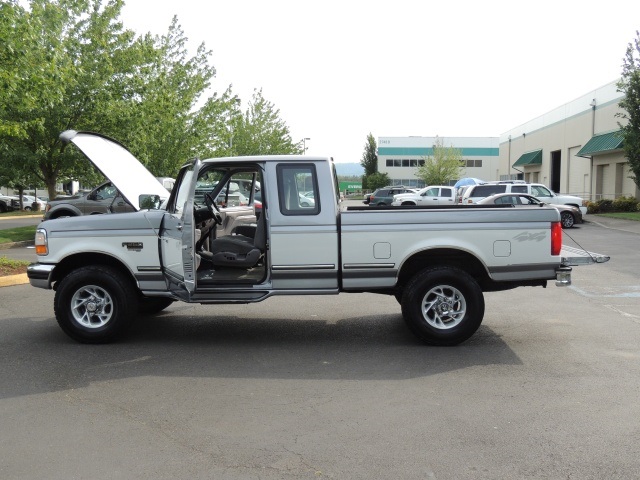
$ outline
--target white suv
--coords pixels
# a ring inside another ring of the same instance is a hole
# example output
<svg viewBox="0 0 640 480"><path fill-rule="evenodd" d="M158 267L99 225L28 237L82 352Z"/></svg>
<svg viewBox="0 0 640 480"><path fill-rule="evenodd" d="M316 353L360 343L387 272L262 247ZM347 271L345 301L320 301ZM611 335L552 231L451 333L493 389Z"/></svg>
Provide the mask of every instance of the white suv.
<svg viewBox="0 0 640 480"><path fill-rule="evenodd" d="M561 204L575 206L579 208L584 216L587 212L587 209L582 198L576 196L557 194L552 191L547 187L541 184L535 184L517 183L490 183L472 186L468 188L464 194L462 204L474 204L478 201L488 196L499 193L522 193L531 195L548 204Z"/></svg>

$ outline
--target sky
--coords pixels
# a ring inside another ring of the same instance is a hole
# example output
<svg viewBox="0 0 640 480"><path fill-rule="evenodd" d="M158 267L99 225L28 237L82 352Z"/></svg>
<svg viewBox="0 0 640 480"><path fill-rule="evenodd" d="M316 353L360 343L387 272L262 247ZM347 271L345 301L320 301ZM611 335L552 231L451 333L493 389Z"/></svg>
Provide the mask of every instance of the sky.
<svg viewBox="0 0 640 480"><path fill-rule="evenodd" d="M368 134L378 137L408 136L443 137L494 137L619 78L627 45L633 41L640 26L640 0L595 1L591 0L539 0L535 2L450 0L396 0L392 1L310 0L126 0L121 17L125 27L140 33L165 34L175 14L193 51L202 43L211 51L210 63L217 69L211 92L223 93L230 84L246 109L254 89L262 89L263 96L279 110L280 118L288 124L294 143L305 138L308 155L332 156L336 162L361 162Z"/></svg>

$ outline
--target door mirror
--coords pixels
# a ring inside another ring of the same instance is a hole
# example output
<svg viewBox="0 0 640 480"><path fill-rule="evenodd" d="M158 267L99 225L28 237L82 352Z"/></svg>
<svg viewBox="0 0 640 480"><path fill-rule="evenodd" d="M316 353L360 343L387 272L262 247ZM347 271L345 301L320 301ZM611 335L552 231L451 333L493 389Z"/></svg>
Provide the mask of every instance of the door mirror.
<svg viewBox="0 0 640 480"><path fill-rule="evenodd" d="M162 201L159 195L141 194L139 197L139 201L140 209L159 210Z"/></svg>

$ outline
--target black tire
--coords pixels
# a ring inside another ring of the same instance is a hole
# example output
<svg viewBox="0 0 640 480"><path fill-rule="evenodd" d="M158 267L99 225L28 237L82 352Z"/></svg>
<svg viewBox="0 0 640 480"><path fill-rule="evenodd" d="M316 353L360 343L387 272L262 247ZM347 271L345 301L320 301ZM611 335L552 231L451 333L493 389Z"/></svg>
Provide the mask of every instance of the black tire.
<svg viewBox="0 0 640 480"><path fill-rule="evenodd" d="M402 206L416 206L416 203L412 202L404 202L403 201Z"/></svg>
<svg viewBox="0 0 640 480"><path fill-rule="evenodd" d="M132 281L118 270L105 266L90 266L80 268L71 272L61 280L57 288L54 301L54 309L57 321L64 332L78 342L95 344L112 342L122 336L134 319L138 310L138 296L136 288Z"/></svg>
<svg viewBox="0 0 640 480"><path fill-rule="evenodd" d="M138 303L138 312L143 315L152 315L160 312L172 304L174 301L173 299L161 297L140 297Z"/></svg>
<svg viewBox="0 0 640 480"><path fill-rule="evenodd" d="M0 201L0 213L6 213L8 210L7 205L4 201Z"/></svg>
<svg viewBox="0 0 640 480"><path fill-rule="evenodd" d="M426 269L414 276L405 287L402 302L402 314L410 330L424 342L431 345L446 346L456 345L470 338L481 325L484 314L484 298L478 283L467 273L457 268L444 266ZM427 308L423 314L423 306Z"/></svg>
<svg viewBox="0 0 640 480"><path fill-rule="evenodd" d="M563 228L569 228L573 227L575 223L575 219L572 213L565 211L566 212L561 212L561 223Z"/></svg>

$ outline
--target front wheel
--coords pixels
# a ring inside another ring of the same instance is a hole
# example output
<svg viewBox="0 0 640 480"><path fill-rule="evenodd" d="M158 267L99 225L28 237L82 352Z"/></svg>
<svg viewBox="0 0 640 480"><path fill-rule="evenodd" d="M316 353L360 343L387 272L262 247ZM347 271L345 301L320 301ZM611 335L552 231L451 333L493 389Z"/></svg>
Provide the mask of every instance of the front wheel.
<svg viewBox="0 0 640 480"><path fill-rule="evenodd" d="M454 267L434 267L422 271L412 278L406 286L402 299L402 311L404 319L411 331L424 342L431 345L447 346L456 345L470 338L481 325L484 314L484 298L478 283L466 272Z"/></svg>
<svg viewBox="0 0 640 480"><path fill-rule="evenodd" d="M574 226L575 222L574 216L569 212L566 211L561 213L561 223L563 228L570 228Z"/></svg>
<svg viewBox="0 0 640 480"><path fill-rule="evenodd" d="M104 266L91 266L80 268L70 273L61 280L56 291L54 302L54 309L57 321L64 332L76 341L83 343L107 343L115 340L121 336L131 324L138 310L138 299L135 287L129 278L116 269Z"/></svg>

